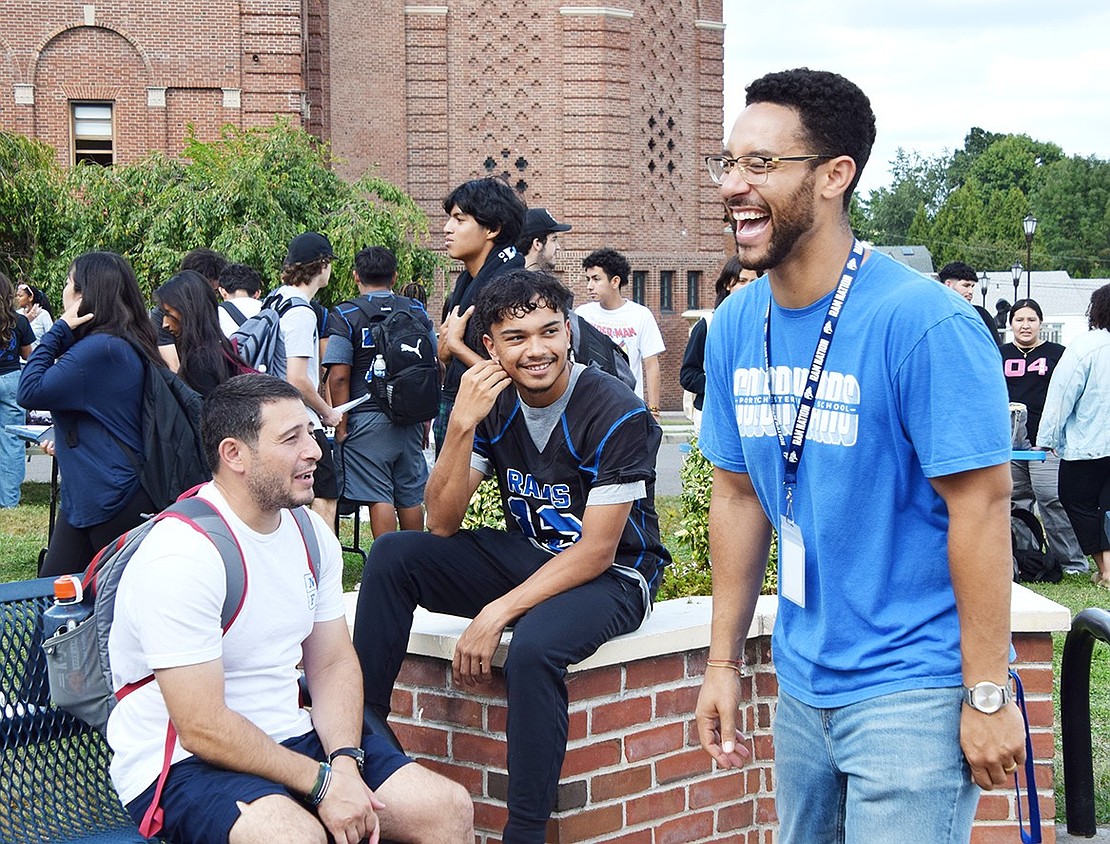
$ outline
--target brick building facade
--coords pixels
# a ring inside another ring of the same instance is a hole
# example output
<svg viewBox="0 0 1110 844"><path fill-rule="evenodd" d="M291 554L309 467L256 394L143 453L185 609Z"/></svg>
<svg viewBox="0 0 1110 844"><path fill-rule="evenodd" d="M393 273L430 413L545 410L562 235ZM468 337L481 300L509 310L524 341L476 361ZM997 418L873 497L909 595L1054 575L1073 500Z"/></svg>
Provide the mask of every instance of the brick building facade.
<svg viewBox="0 0 1110 844"><path fill-rule="evenodd" d="M532 205L540 205L573 224L559 268L581 301L586 297L579 261L590 250L607 244L628 254L635 276L626 293L655 311L668 347L662 366L664 408L678 409L681 399L677 377L687 326L680 313L712 302L712 282L728 250L719 203L701 158L719 149L722 123L723 47L722 0L651 0L611 7L563 5L553 0L453 0L438 6L347 0L243 0L237 4L120 0L86 4L6 0L0 42L0 128L40 138L54 146L64 165L83 158L128 163L155 149L176 155L190 122L201 138L213 138L224 123L248 128L285 115L331 143L343 174L353 176L371 167L410 192L429 215L436 247L442 197L457 183L481 175L501 175Z"/></svg>

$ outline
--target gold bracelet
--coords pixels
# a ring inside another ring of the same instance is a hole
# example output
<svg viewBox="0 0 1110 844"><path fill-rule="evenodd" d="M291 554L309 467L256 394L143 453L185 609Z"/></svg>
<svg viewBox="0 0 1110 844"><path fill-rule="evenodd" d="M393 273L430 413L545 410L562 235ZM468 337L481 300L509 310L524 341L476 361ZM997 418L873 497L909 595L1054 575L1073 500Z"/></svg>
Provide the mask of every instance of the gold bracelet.
<svg viewBox="0 0 1110 844"><path fill-rule="evenodd" d="M655 414L659 414L659 407L656 405L648 405L648 409L650 413Z"/></svg>
<svg viewBox="0 0 1110 844"><path fill-rule="evenodd" d="M746 676L746 666L742 661L725 659L709 659L707 662L707 668L720 668L732 670L740 677Z"/></svg>

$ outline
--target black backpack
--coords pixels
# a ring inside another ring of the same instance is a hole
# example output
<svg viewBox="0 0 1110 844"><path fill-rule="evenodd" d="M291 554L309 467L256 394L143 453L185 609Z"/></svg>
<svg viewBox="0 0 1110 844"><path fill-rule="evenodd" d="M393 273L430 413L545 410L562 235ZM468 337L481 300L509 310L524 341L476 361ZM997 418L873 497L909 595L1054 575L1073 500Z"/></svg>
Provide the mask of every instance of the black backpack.
<svg viewBox="0 0 1110 844"><path fill-rule="evenodd" d="M411 300L406 297L391 295L386 296L359 297L351 301L367 316L374 348L371 368L367 374L368 390L378 409L398 425L421 423L435 418L438 413L441 393L439 364L426 327L411 309ZM385 378L373 377L373 364L381 354L385 367Z"/></svg>
<svg viewBox="0 0 1110 844"><path fill-rule="evenodd" d="M613 340L590 323L572 311L568 314L571 330L571 348L574 360L589 366L595 366L607 373L616 377L635 392L636 376L632 371L626 353Z"/></svg>
<svg viewBox="0 0 1110 844"><path fill-rule="evenodd" d="M211 478L200 433L201 396L167 367L153 365L139 346L131 344L144 364L144 380L141 407L142 455L137 455L119 438L112 434L138 472L141 485L157 511L167 508L185 491Z"/></svg>
<svg viewBox="0 0 1110 844"><path fill-rule="evenodd" d="M1024 508L1014 507L1011 511L1011 533L1013 564L1013 581L1018 582L1042 582L1059 583L1063 574L1061 564L1049 557L1046 539L1041 523L1034 514Z"/></svg>

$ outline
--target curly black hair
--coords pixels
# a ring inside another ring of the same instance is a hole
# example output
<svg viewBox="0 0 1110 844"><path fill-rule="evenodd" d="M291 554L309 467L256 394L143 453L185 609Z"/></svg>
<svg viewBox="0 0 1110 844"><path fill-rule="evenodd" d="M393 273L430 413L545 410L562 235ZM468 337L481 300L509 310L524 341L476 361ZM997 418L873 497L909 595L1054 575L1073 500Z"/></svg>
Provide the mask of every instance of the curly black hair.
<svg viewBox="0 0 1110 844"><path fill-rule="evenodd" d="M856 162L856 175L843 197L845 210L849 206L851 197L870 155L876 134L875 118L869 99L858 86L836 73L812 70L805 67L767 74L751 83L746 90L746 104L771 103L794 109L798 114L811 148L806 152L834 156L847 155Z"/></svg>
<svg viewBox="0 0 1110 844"><path fill-rule="evenodd" d="M599 267L605 272L607 281L615 276L620 278L619 286L623 287L628 283L630 274L630 264L622 254L609 247L604 247L591 253L583 259L582 264L583 268L588 270L592 267Z"/></svg>
<svg viewBox="0 0 1110 844"><path fill-rule="evenodd" d="M545 273L520 269L508 272L489 281L477 294L474 304L475 310L471 318L479 334L487 334L493 326L509 318L521 318L540 308L549 308L566 316L570 312L573 302L573 293L554 277Z"/></svg>
<svg viewBox="0 0 1110 844"><path fill-rule="evenodd" d="M1093 330L1098 329L1105 329L1110 330L1110 283L1095 290L1092 294L1088 311L1089 328Z"/></svg>
<svg viewBox="0 0 1110 844"><path fill-rule="evenodd" d="M518 193L502 180L495 177L487 177L466 182L456 187L443 201L443 209L449 216L456 205L463 212L471 216L482 226L492 231L500 230L493 243L500 248L517 242L523 229L527 212L527 205Z"/></svg>

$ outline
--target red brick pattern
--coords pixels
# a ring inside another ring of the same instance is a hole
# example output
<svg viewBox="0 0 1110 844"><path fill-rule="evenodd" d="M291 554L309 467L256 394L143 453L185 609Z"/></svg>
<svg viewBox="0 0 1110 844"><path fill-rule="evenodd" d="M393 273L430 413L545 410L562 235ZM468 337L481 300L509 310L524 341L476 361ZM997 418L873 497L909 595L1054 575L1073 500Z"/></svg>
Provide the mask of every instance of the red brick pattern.
<svg viewBox="0 0 1110 844"><path fill-rule="evenodd" d="M270 123L277 114L300 120L304 105L306 53L300 0L247 0L233 5L187 0L145 0L110 0L87 5L94 10L91 25L86 22L83 4L61 4L35 0L5 0L0 60L0 127L34 136L56 147L60 163L70 163L69 102L84 99L113 101L116 162L131 163L152 150L180 154L186 123L194 124L200 137L212 140L225 122L246 127ZM14 105L13 84L34 84L34 105ZM166 106L148 106L147 87L166 88ZM241 90L241 108L224 108L224 88Z"/></svg>
<svg viewBox="0 0 1110 844"><path fill-rule="evenodd" d="M722 0L649 0L604 11L559 0L440 0L438 4L339 0L249 0L228 6L191 0L109 0L95 4L95 26L86 26L82 7L36 0L6 0L0 46L0 125L54 144L64 164L70 159L69 101L77 97L114 101L116 161L130 163L152 149L178 155L189 122L203 139L213 139L223 123L252 128L288 116L331 143L339 173L352 178L370 169L406 188L429 215L432 247L440 246L441 200L460 181L489 174L504 175L532 205L543 205L575 227L562 240L581 254L607 244L636 257L632 266L648 272L645 304L656 313L669 351L662 358L662 407L681 408L678 374L688 326L678 315L686 308L687 271L702 272L702 305L712 303L711 284L731 247L723 234L720 206L701 159L721 146L723 32L695 21L720 21ZM659 311L659 271L674 272L673 313ZM35 104L15 106L14 84L34 84ZM147 105L147 87L165 88L165 107ZM240 108L224 108L224 89L240 91ZM577 261L565 260L569 279L578 284Z"/></svg>
<svg viewBox="0 0 1110 844"><path fill-rule="evenodd" d="M754 673L741 683L747 703L741 713L741 723L748 736L754 760L742 771L719 771L698 745L691 717L707 654L703 649L573 673L568 683L571 729L560 787L585 785L586 804L554 814L548 828L548 842L737 842L771 844L776 840L777 822L774 805L774 754L770 725L778 689L767 637L748 642L746 658ZM465 786L474 797L479 844L497 843L507 815L503 801L491 794L504 795L505 753L504 685L500 675L480 694L452 685L446 660L411 656L405 662L394 696L393 724L405 747L423 763ZM1049 634L1017 634L1015 640L1034 735L1038 786L1046 844L1054 842L1051 679L1051 639ZM982 795L972 842L978 844L1017 840L1015 796L1012 789Z"/></svg>

